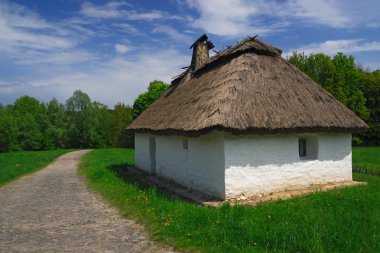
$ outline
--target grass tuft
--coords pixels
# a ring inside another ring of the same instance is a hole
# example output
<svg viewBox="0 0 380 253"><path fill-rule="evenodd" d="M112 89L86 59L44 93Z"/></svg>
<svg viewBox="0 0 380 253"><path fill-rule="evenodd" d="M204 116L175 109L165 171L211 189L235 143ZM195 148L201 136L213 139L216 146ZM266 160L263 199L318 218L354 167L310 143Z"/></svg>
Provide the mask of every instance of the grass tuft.
<svg viewBox="0 0 380 253"><path fill-rule="evenodd" d="M355 180L368 182L368 185L317 193L289 200L263 204L256 207L231 206L225 205L219 208L204 207L174 198L165 192L140 182L136 177L125 170L126 165L134 165L134 151L123 149L99 149L87 154L82 160L80 171L87 177L90 187L99 192L126 217L136 219L145 226L155 240L171 244L180 249L191 251L218 252L380 252L380 177L359 174L355 174Z"/></svg>

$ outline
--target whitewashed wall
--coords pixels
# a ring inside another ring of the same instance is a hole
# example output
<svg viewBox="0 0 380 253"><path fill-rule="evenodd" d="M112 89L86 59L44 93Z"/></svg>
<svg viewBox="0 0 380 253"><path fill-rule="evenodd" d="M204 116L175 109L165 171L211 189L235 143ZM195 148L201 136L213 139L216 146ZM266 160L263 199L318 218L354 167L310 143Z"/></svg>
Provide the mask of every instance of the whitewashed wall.
<svg viewBox="0 0 380 253"><path fill-rule="evenodd" d="M153 136L156 142L156 175L171 179L190 188L199 190L207 194L222 198L236 197L242 194L246 196L267 193L308 186L314 184L348 180L352 180L351 145L351 134L331 134L295 135L279 135L265 136L261 135L241 136L236 136L226 133L214 132L214 133L194 138L188 138L188 151L183 148L183 137L175 136L155 136L148 134L135 134L135 159L137 167L151 173L151 166L149 154L149 138ZM316 144L317 159L303 160L299 158L298 147L298 140L299 136L311 138Z"/></svg>
<svg viewBox="0 0 380 253"><path fill-rule="evenodd" d="M150 172L150 166L149 147L149 137L152 135L140 133L136 133L135 136L135 166L147 172Z"/></svg>
<svg viewBox="0 0 380 253"><path fill-rule="evenodd" d="M156 144L156 175L164 177L173 180L192 189L196 189L205 193L211 195L221 198L225 198L224 175L224 162L223 139L223 134L213 133L214 134L205 135L200 138L188 138L188 150L183 149L183 137L177 136L154 136ZM149 137L153 136L148 134L135 134L135 155L136 167L144 170L150 172L149 141Z"/></svg>
<svg viewBox="0 0 380 253"><path fill-rule="evenodd" d="M317 139L318 158L311 160L300 160L298 152L298 135L290 135L282 136L278 135L266 136L250 136L240 137L227 134L224 139L225 163L225 176L226 198L238 196L243 193L247 196L265 193L280 191L287 189L302 187L312 184L323 183L347 180L352 180L351 145L351 134L328 134L308 135Z"/></svg>

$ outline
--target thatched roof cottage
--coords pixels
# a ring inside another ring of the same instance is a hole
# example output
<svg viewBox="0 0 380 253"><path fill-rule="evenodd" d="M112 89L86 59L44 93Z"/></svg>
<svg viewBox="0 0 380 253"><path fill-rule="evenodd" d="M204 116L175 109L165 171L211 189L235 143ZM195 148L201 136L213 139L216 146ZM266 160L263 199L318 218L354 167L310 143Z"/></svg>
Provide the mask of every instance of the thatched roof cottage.
<svg viewBox="0 0 380 253"><path fill-rule="evenodd" d="M135 146L136 166L141 169L175 181L188 187L222 199L234 197L243 194L247 196L309 186L315 184L352 180L351 143L351 133L367 128L366 124L350 110L298 69L281 57L281 50L273 47L256 38L249 38L210 57L208 52L213 46L204 34L191 47L193 51L191 66L174 80L169 90L157 100L127 128L135 133Z"/></svg>

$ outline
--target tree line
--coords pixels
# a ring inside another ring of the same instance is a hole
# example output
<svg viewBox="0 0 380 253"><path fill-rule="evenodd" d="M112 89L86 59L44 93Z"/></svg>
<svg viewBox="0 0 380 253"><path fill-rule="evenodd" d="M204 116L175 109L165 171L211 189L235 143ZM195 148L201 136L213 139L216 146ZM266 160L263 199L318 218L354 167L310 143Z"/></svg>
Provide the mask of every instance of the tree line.
<svg viewBox="0 0 380 253"><path fill-rule="evenodd" d="M88 148L111 147L134 147L134 138L133 134L127 133L126 128L131 122L170 86L162 81L155 80L149 84L148 91L139 95L132 107L118 102L113 109L109 109L106 105L91 100L89 96L80 90L76 90L71 97L66 100L65 104L61 104L54 98L47 103L41 102L34 98L29 96L23 96L15 100L15 103L5 106L0 104L0 152L24 150L42 150L64 148Z"/></svg>
<svg viewBox="0 0 380 253"><path fill-rule="evenodd" d="M294 52L287 60L297 67L334 96L338 100L344 104L353 111L369 125L369 129L363 133L354 135L353 140L355 145L380 145L380 70L373 71L365 70L355 64L355 60L353 56L349 56L339 53L332 57L322 53L306 55L304 53Z"/></svg>
<svg viewBox="0 0 380 253"><path fill-rule="evenodd" d="M13 104L5 106L0 104L0 152L20 150L41 150L61 148L87 148L110 147L134 147L134 136L126 132L126 127L170 86L162 81L154 80L148 85L148 90L137 97L132 107L121 103L116 104L112 110L105 105L91 100L87 94L78 89L63 105L54 98L46 104L32 97L26 96L19 97ZM380 145L380 70L372 71L364 70L356 65L353 57L339 53L332 57L322 53L306 55L302 53L294 52L287 60L293 64L328 91L338 100L350 108L369 125L369 129L363 133L354 135L354 144L369 145Z"/></svg>

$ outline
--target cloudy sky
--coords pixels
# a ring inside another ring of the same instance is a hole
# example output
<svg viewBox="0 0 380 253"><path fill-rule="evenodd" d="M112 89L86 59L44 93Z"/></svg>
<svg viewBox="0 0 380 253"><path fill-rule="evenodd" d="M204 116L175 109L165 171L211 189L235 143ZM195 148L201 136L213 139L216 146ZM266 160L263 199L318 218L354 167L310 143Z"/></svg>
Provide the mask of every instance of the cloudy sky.
<svg viewBox="0 0 380 253"><path fill-rule="evenodd" d="M11 104L18 96L29 95L48 102L53 96L63 103L77 89L84 91L93 99L113 107L118 102L131 104L138 94L145 91L149 81L156 79L170 82L171 78L182 72L181 67L188 66L191 58L189 47L200 35L206 32L218 51L248 36L259 34L259 38L283 50L284 57L295 50L310 53L322 52L332 55L339 51L354 55L358 64L371 69L380 69L380 1L376 0L227 0L154 0L140 1L136 0L116 1L48 0L23 0L11 1L0 0L0 104Z"/></svg>

